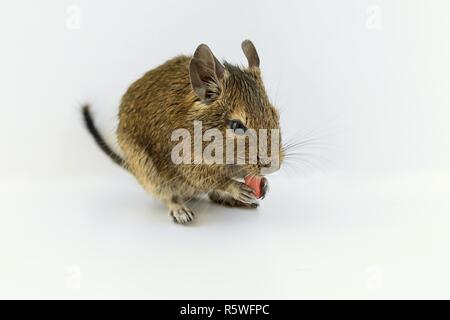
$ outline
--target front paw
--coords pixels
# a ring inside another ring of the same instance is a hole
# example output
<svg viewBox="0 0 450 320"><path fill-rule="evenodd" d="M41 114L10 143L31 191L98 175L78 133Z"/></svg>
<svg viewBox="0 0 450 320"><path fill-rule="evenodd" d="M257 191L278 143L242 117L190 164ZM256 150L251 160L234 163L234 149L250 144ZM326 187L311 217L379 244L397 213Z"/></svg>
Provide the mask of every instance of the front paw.
<svg viewBox="0 0 450 320"><path fill-rule="evenodd" d="M260 199L264 199L269 189L268 182L268 180L267 179L263 177L261 181L261 192Z"/></svg>
<svg viewBox="0 0 450 320"><path fill-rule="evenodd" d="M255 204L257 203L257 199L254 193L252 188L248 186L244 183L236 181L234 181L234 182L231 186L229 192L234 199L243 203L248 204Z"/></svg>
<svg viewBox="0 0 450 320"><path fill-rule="evenodd" d="M255 208L259 207L257 202L251 203L245 203L240 201L225 193L224 193L213 191L208 194L210 200L216 203L226 206L232 207L251 208Z"/></svg>

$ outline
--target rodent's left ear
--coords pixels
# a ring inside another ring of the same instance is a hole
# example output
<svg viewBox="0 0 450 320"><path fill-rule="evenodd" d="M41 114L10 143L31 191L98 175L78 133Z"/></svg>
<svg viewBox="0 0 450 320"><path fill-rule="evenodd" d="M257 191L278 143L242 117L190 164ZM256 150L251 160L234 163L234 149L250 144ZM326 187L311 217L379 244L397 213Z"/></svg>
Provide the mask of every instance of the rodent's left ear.
<svg viewBox="0 0 450 320"><path fill-rule="evenodd" d="M191 84L194 91L203 102L208 103L218 97L221 87L221 82L224 72L224 68L222 65L213 54L207 45L202 44L198 46L190 63L189 69Z"/></svg>
<svg viewBox="0 0 450 320"><path fill-rule="evenodd" d="M255 67L259 68L260 62L260 60L258 54L254 45L250 40L246 40L242 42L241 47L248 61L249 67Z"/></svg>

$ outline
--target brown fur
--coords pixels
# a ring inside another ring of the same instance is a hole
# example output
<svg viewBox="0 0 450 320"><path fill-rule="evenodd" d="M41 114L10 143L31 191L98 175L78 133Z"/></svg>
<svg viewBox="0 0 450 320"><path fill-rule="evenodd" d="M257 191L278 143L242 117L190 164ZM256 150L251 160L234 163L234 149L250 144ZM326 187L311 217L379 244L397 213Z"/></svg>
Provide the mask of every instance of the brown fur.
<svg viewBox="0 0 450 320"><path fill-rule="evenodd" d="M193 214L184 203L195 196L204 193L210 193L212 201L243 206L255 207L254 203L247 204L240 201L239 195L245 187L237 178L243 178L246 174L260 174L260 164L240 166L236 165L219 164L175 165L171 160L171 150L178 143L171 141L171 134L175 129L184 128L193 133L193 120L202 120L203 130L217 128L225 134L230 119L239 119L250 129L279 129L279 114L268 100L261 77L259 67L241 68L225 63L223 76L220 80L219 86L210 88L213 92L213 102L204 103L192 89L189 68L192 57L186 56L179 56L146 73L143 77L132 84L122 98L119 114L119 126L117 132L118 142L124 154L124 165L137 179L145 189L167 203L175 221L183 223L192 220ZM185 215L186 210L191 213Z"/></svg>

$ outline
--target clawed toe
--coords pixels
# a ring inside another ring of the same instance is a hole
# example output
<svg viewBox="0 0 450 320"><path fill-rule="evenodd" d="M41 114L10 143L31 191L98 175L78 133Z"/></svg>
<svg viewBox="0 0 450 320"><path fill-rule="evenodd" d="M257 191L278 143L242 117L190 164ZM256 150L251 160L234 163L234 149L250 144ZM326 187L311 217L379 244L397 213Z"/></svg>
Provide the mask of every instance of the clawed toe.
<svg viewBox="0 0 450 320"><path fill-rule="evenodd" d="M216 192L210 192L209 195L210 200L216 203L226 206L232 207L251 208L256 208L259 206L258 202L254 201L255 202L244 202L234 198L229 195Z"/></svg>
<svg viewBox="0 0 450 320"><path fill-rule="evenodd" d="M256 203L257 201L255 194L253 193L253 189L243 183L240 183L239 190L239 191L235 199L244 203L251 204Z"/></svg>
<svg viewBox="0 0 450 320"><path fill-rule="evenodd" d="M182 224L186 224L193 221L194 219L194 214L191 209L188 208L183 206L178 206L180 207L172 208L169 212L169 214L172 218L175 223Z"/></svg>

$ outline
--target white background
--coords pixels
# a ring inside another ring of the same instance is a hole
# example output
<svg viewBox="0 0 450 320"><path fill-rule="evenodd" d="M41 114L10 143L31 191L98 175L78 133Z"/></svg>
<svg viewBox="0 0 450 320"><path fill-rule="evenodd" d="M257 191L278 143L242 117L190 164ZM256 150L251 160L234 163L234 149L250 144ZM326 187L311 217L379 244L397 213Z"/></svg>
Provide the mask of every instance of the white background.
<svg viewBox="0 0 450 320"><path fill-rule="evenodd" d="M450 5L448 1L331 1L55 1L4 1L0 4L0 146L0 298L444 298L450 298L449 256L450 198ZM97 124L109 142L115 144L114 130L117 124L117 109L122 93L140 75L177 54L191 54L199 43L207 43L218 57L240 65L246 62L239 44L246 38L253 40L259 52L263 74L271 100L281 109L283 136L296 139L315 137L317 143L302 151L309 153L305 160L283 168L270 178L271 192L257 211L222 208L204 201L195 204L197 222L189 227L175 225L167 218L164 206L147 195L129 174L114 166L97 148L83 128L78 106L85 101L92 104Z"/></svg>

